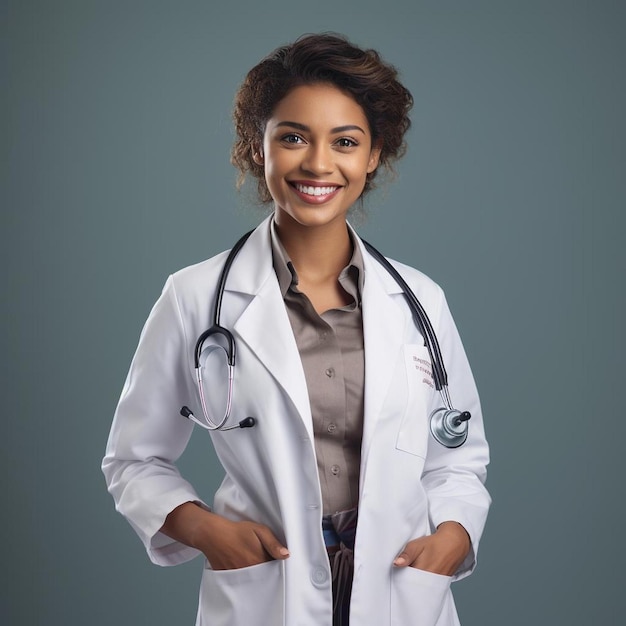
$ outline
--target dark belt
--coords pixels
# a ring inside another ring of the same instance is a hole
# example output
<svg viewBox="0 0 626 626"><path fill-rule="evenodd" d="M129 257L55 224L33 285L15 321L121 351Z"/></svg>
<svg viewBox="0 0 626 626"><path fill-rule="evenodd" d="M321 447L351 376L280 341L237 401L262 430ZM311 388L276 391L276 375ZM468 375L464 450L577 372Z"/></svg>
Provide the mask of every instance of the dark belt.
<svg viewBox="0 0 626 626"><path fill-rule="evenodd" d="M333 601L333 626L348 626L350 600L354 567L354 550L357 516L357 508L330 515L325 515L322 519L322 529L332 571Z"/></svg>

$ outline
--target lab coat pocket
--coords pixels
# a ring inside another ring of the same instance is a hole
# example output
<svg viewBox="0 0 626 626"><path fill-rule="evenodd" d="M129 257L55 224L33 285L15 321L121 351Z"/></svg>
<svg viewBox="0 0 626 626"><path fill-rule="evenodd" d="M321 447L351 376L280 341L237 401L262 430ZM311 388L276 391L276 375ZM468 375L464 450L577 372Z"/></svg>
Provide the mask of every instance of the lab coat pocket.
<svg viewBox="0 0 626 626"><path fill-rule="evenodd" d="M405 626L409 621L420 626L437 626L443 611L444 605L450 593L451 577L433 573L411 567L396 568L392 571L391 584L391 626ZM444 626L443 622L438 626Z"/></svg>
<svg viewBox="0 0 626 626"><path fill-rule="evenodd" d="M284 626L284 562L279 559L244 568L231 570L214 570L206 568L203 574L200 597L200 614L196 626L230 626L242 624L249 626Z"/></svg>

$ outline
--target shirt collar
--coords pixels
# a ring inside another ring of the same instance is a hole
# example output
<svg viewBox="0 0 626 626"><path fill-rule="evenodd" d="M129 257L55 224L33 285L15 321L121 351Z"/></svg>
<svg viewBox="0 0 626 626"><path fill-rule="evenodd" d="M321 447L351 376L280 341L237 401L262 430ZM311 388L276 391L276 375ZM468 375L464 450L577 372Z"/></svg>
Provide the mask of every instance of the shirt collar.
<svg viewBox="0 0 626 626"><path fill-rule="evenodd" d="M274 220L272 218L270 228L270 235L274 269L277 277L283 298L292 287L297 291L298 277L294 266L279 238ZM340 272L338 279L342 286L354 299L360 306L361 295L364 283L364 260L359 246L353 233L349 230L353 251L349 264Z"/></svg>

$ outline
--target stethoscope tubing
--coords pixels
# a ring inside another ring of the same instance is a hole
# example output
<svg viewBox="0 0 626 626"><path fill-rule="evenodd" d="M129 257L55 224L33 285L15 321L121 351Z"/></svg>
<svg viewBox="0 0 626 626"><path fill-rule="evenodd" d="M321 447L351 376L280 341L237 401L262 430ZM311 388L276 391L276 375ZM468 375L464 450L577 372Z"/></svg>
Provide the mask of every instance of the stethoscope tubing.
<svg viewBox="0 0 626 626"><path fill-rule="evenodd" d="M236 345L232 333L227 329L220 325L221 308L226 282L230 269L235 258L253 231L253 229L243 235L235 244L230 251L222 269L218 282L213 313L213 325L201 334L197 340L194 352L194 365L196 369L199 369L200 356L203 344L208 337L214 334L220 334L224 336L228 344L227 354L229 366L234 367L236 358Z"/></svg>
<svg viewBox="0 0 626 626"><path fill-rule="evenodd" d="M226 427L232 408L234 369L236 358L236 345L233 334L220 324L222 302L226 283L233 261L254 230L252 230L243 235L231 249L224 263L217 285L212 326L200 335L194 348L194 362L201 406L204 417L204 423L197 419L187 407L181 408L181 414L209 430L228 430L253 426L257 421L253 418L246 418L235 426ZM447 447L457 447L463 443L467 436L467 429L462 433L447 432L448 425L456 429L471 417L468 412L460 412L453 408L448 387L448 379L440 346L433 327L425 310L408 284L387 258L367 241L362 240L366 249L385 269L400 287L416 325L422 336L430 357L435 387L440 394L446 408L444 417L437 429L433 429L433 417L442 410L436 410L431 416L431 430L438 441ZM210 418L206 403L202 380L202 369L200 359L204 343L210 337L216 334L222 335L228 347L214 346L225 351L228 364L228 394L225 413L220 422L215 422ZM437 431L444 434L438 436ZM449 436L454 439L448 440Z"/></svg>
<svg viewBox="0 0 626 626"><path fill-rule="evenodd" d="M396 269L383 254L366 241L362 240L365 247L368 251L386 270L394 279L401 288L415 322L423 337L431 360L436 390L441 391L447 388L448 380L439 343L429 318L423 307L408 284Z"/></svg>

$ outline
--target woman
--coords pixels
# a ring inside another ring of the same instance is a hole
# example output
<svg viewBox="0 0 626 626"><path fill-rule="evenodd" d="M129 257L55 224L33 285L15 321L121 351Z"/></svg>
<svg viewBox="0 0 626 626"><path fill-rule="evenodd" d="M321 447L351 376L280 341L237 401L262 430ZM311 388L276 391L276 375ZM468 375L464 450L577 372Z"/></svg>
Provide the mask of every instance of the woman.
<svg viewBox="0 0 626 626"><path fill-rule="evenodd" d="M237 95L234 114L237 134L233 164L257 180L260 199L273 204L273 213L256 229L234 257L224 287L218 324L232 333L237 347L231 413L223 425L228 381L221 331L201 340L194 359L196 339L211 324L226 252L170 277L144 328L113 422L103 469L116 505L141 537L154 563L173 565L203 553L205 560L197 624L250 626L351 624L357 626L458 624L449 582L471 573L490 501L483 485L488 457L477 393L464 352L440 287L416 270L394 263L429 315L438 339L455 403L472 414L467 441L459 448L444 447L430 435L429 414L442 404L433 380L431 358L398 283L369 252L345 220L350 209L364 197L380 167L387 167L402 154L412 97L375 52L361 50L337 35L310 35L277 50L250 71ZM194 420L204 425L253 427L211 430L212 441L227 475L209 508L174 466L190 437ZM196 384L196 364L201 366L201 384Z"/></svg>

